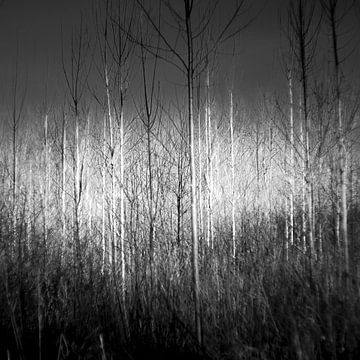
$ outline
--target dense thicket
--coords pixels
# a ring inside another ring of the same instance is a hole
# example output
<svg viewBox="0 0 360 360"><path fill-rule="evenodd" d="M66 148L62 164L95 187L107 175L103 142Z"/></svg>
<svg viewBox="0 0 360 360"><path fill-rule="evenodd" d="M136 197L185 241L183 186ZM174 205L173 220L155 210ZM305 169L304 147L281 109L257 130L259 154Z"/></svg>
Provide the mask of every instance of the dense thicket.
<svg viewBox="0 0 360 360"><path fill-rule="evenodd" d="M63 52L63 66L68 102L63 106L51 105L49 100L23 106L22 80L15 77L9 115L3 126L0 166L1 193L0 206L0 356L9 359L55 358L59 359L171 357L186 357L220 359L352 359L360 355L360 248L358 243L360 174L357 83L347 78L339 63L321 69L317 64L316 40L307 58L306 37L315 38L328 27L336 32L332 22L311 24L308 2L297 0L288 9L289 22L284 96L265 95L254 105L244 105L231 86L224 95L219 93L209 59L197 62L203 69L192 72L194 143L189 147L188 92L170 99L158 81L158 63L164 56L160 32L151 26L152 13L139 1L139 8L110 1L96 13L97 35L93 38L83 29L72 39L69 53ZM194 260L192 205L191 156L194 156L198 254ZM201 340L194 319L194 262L198 260ZM145 14L135 31L125 15L141 10ZM142 74L131 89L129 73L137 71ZM202 48L216 46L204 35ZM329 0L329 15L337 1ZM297 28L303 21L309 34ZM168 8L168 17L181 10ZM205 58L200 50L195 57Z"/></svg>

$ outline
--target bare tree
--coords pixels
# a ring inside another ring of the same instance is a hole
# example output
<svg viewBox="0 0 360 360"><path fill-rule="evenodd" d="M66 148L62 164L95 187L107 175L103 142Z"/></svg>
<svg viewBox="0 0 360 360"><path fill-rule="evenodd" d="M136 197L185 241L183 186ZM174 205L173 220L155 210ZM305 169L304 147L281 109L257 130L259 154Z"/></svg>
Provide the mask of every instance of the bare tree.
<svg viewBox="0 0 360 360"><path fill-rule="evenodd" d="M126 165L125 160L125 149L126 129L130 122L126 122L124 118L124 109L131 70L130 63L133 52L133 45L127 33L132 31L135 22L134 17L133 4L129 1L108 0L99 3L99 9L95 15L97 27L97 37L100 50L101 64L98 69L101 80L105 87L105 101L97 100L105 110L106 114L104 126L104 160L109 155L110 195L110 218L109 225L111 229L110 239L111 243L110 256L114 278L117 282L116 275L119 264L121 281L120 287L123 304L125 301L125 284L126 278L125 263L126 259L125 248L125 190L124 186ZM106 190L106 166L104 162L103 177L103 183L104 197ZM105 245L105 208L103 214L103 242ZM108 118L109 126L105 123Z"/></svg>
<svg viewBox="0 0 360 360"><path fill-rule="evenodd" d="M147 76L149 76L146 65L145 50L144 46L140 46L141 54L141 64L143 88L144 110L141 112L140 117L145 128L146 146L147 157L148 187L148 207L149 229L149 255L151 279L151 284L154 279L154 252L155 230L157 203L155 191L154 176L155 178L153 161L154 149L152 142L152 135L154 131L160 108L159 103L160 90L156 83L156 75L158 63L157 56L155 59L152 71L150 71L150 81ZM141 29L141 41L143 44L143 33L144 29Z"/></svg>
<svg viewBox="0 0 360 360"><path fill-rule="evenodd" d="M83 270L83 265L80 228L81 226L81 207L84 191L84 162L85 154L82 150L82 143L81 125L82 115L84 108L84 96L86 89L91 66L89 57L91 53L90 48L89 35L84 26L81 18L77 35L73 32L70 40L69 53L67 53L62 42L62 69L69 97L68 102L74 124L74 132L72 158L72 170L73 174L72 193L72 200L73 204L72 211L72 241L74 272L74 315L77 316L80 308L79 297L79 292L80 280Z"/></svg>
<svg viewBox="0 0 360 360"><path fill-rule="evenodd" d="M345 272L348 284L349 270L349 256L348 221L347 180L347 170L346 159L347 155L343 105L342 95L342 87L343 79L342 64L346 58L341 58L341 45L339 45L340 27L355 3L354 1L349 2L344 5L337 0L322 0L321 3L331 35L331 43L333 62L335 98L336 100L336 121L337 125L338 161L339 183L339 192L338 196L341 205L339 209L340 215L340 225L341 237L344 247Z"/></svg>
<svg viewBox="0 0 360 360"><path fill-rule="evenodd" d="M210 73L209 64L207 64L206 72L205 109L205 116L206 156L207 164L206 168L207 194L207 236L206 234L207 245L213 248L214 227L213 220L213 158L213 147L212 120L210 92Z"/></svg>
<svg viewBox="0 0 360 360"><path fill-rule="evenodd" d="M196 185L195 152L194 116L194 80L203 70L209 55L215 51L222 42L234 36L250 22L239 24L241 12L244 7L245 1L237 2L231 10L228 18L221 22L221 28L214 29L214 18L220 1L207 2L205 7L202 2L196 3L191 0L184 0L182 10L178 5L167 0L158 2L158 12L156 16L145 6L143 1L137 1L144 18L160 39L160 43L156 46L149 44L142 44L150 54L155 54L160 47L159 57L169 62L184 74L186 79L187 105L189 140L188 144L189 148L190 179L191 189L191 211L193 259L193 283L196 329L197 338L200 344L202 340L200 309L200 286L198 260L198 233ZM174 31L166 32L161 21L163 14L163 7L175 24L177 33L174 39L171 35ZM214 40L204 51L204 38L205 34ZM196 26L194 24L194 18L198 14ZM185 54L181 50L182 45L186 49Z"/></svg>
<svg viewBox="0 0 360 360"><path fill-rule="evenodd" d="M295 147L294 136L294 111L293 88L292 73L290 69L289 74L289 92L290 112L289 116L290 128L290 188L291 186L290 193L290 230L289 228L290 234L290 245L293 246L294 244L294 206L295 184L295 176L294 172L295 166L295 152L294 145Z"/></svg>
<svg viewBox="0 0 360 360"><path fill-rule="evenodd" d="M11 134L11 155L9 177L11 182L10 189L11 195L10 200L11 208L10 212L11 216L10 224L10 243L6 245L6 250L8 258L7 261L15 260L17 275L17 300L14 307L9 301L11 309L11 317L20 359L24 358L22 346L22 337L24 318L24 303L23 272L23 247L22 235L19 231L21 214L20 213L20 205L19 182L20 178L19 165L19 149L20 145L19 136L19 130L22 121L27 90L27 79L22 84L19 77L20 76L19 61L19 48L17 43L15 58L15 67L11 87L11 108L8 109L8 116ZM19 327L16 323L13 313L17 306L20 322ZM7 274L6 274L6 285L8 281Z"/></svg>
<svg viewBox="0 0 360 360"><path fill-rule="evenodd" d="M311 162L311 141L310 136L311 124L309 94L309 76L316 47L318 34L320 28L321 18L316 18L317 13L316 8L316 2L311 0L294 0L290 2L288 13L288 37L290 48L297 65L296 73L301 86L302 112L304 124L305 170L304 178L306 185L306 197L307 209L306 214L310 256L314 256L314 233L313 210L312 192L313 184L313 178Z"/></svg>
<svg viewBox="0 0 360 360"><path fill-rule="evenodd" d="M63 108L62 117L62 131L61 138L62 136L61 145L61 205L62 203L61 210L62 234L63 240L62 238L61 253L61 259L63 260L64 255L65 251L66 241L65 242L66 236L66 149L67 145L66 140L66 116Z"/></svg>
<svg viewBox="0 0 360 360"><path fill-rule="evenodd" d="M230 124L230 131L231 153L231 183L232 191L231 189L232 194L231 205L232 211L231 209L232 229L232 254L234 259L236 256L236 235L235 212L236 207L235 194L235 161L234 138L234 115L233 92L233 88L230 91L230 114L229 118Z"/></svg>

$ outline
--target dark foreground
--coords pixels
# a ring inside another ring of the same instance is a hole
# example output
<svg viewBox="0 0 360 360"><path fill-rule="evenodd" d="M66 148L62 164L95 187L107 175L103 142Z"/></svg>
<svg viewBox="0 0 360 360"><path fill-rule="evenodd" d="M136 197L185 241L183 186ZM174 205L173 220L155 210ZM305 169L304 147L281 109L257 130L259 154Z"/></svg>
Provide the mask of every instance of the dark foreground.
<svg viewBox="0 0 360 360"><path fill-rule="evenodd" d="M214 257L204 253L201 268L201 288L203 343L202 347L198 345L194 333L191 266L184 255L182 262L171 259L153 265L152 276L149 269L139 268L128 269L128 273L133 275L127 278L124 293L119 284L119 277L110 275L111 271L102 271L95 253L90 253L77 264L67 261L61 265L59 257L54 254L47 254L47 263L42 263L39 248L22 255L22 263L18 263L16 258L3 258L1 271L0 312L0 359L141 359L145 358L168 359L357 359L360 355L360 317L359 284L353 275L347 282L335 259L314 260L310 268L310 262L295 254L287 261L281 258L275 259L276 254L266 254L265 249L256 249L260 257L248 252L235 260L220 256Z"/></svg>

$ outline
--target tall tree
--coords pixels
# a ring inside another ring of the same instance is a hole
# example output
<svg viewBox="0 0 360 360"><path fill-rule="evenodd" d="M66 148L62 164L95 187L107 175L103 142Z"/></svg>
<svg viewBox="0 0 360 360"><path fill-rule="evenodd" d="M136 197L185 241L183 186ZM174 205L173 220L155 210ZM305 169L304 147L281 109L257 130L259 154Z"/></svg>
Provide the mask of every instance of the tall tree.
<svg viewBox="0 0 360 360"><path fill-rule="evenodd" d="M232 255L234 259L236 255L236 235L235 212L236 207L235 194L235 160L234 137L234 115L233 92L232 88L230 91L230 115L229 119L230 123L230 131L231 153L231 189L232 187L231 194L232 192L231 204L232 210L231 208L232 230Z"/></svg>
<svg viewBox="0 0 360 360"><path fill-rule="evenodd" d="M63 108L62 115L62 132L61 137L62 135L61 146L61 212L62 234L61 258L63 262L66 245L66 187L66 149L67 145L66 140L66 118L65 111Z"/></svg>
<svg viewBox="0 0 360 360"><path fill-rule="evenodd" d="M216 10L219 5L219 1L194 2L193 0L183 0L181 9L178 3L165 0L158 0L158 12L156 16L145 6L143 1L137 0L143 16L160 39L159 44L161 51L157 56L169 62L185 76L186 80L188 127L189 135L188 147L190 171L191 203L192 252L193 262L193 287L196 329L197 338L200 344L202 340L200 309L200 285L198 259L198 233L197 210L196 183L195 151L194 116L194 80L202 71L210 54L214 52L221 43L239 33L252 19L246 21L245 25L240 20L246 0L237 1L229 12L230 16L221 21L221 28L214 28ZM168 22L163 20L162 6L176 25L176 34L173 38L173 25L169 25L172 30L168 32L164 31L164 26L169 26ZM154 55L157 53L152 44L142 44L148 52ZM205 50L204 43L205 36L214 40ZM196 26L193 20L197 14Z"/></svg>
<svg viewBox="0 0 360 360"><path fill-rule="evenodd" d="M74 295L73 311L75 316L78 316L80 307L80 293L79 288L83 270L83 260L82 256L80 227L81 225L81 208L84 186L84 179L83 175L84 165L84 156L81 156L81 139L82 141L81 127L82 113L84 101L84 95L87 88L88 81L91 65L89 61L90 47L89 34L84 26L82 17L77 34L73 32L70 40L69 53L65 50L62 42L62 68L68 95L68 102L74 124L73 131L74 130L72 160L72 204L72 243L71 245L73 250L72 257L74 272L74 283L73 287Z"/></svg>
<svg viewBox="0 0 360 360"><path fill-rule="evenodd" d="M96 15L96 20L98 31L98 42L101 53L101 66L100 75L105 87L105 106L109 124L109 143L111 190L110 201L111 205L110 221L112 245L111 256L113 265L114 275L120 265L122 299L125 300L125 193L124 185L125 177L125 143L126 123L124 117L124 109L130 74L130 63L133 50L133 45L128 35L135 25L134 16L134 4L130 1L110 0L100 2L99 11Z"/></svg>
<svg viewBox="0 0 360 360"><path fill-rule="evenodd" d="M294 206L295 184L295 176L294 172L295 168L295 155L294 157L295 152L294 145L295 147L294 138L294 109L293 90L292 71L290 70L288 74L289 88L289 92L290 112L289 116L290 128L290 200L289 198L290 204L290 230L289 228L290 234L290 245L293 246L294 244Z"/></svg>
<svg viewBox="0 0 360 360"><path fill-rule="evenodd" d="M317 16L316 2L312 0L291 0L288 10L288 39L290 48L296 62L296 72L300 83L302 104L301 110L303 117L304 127L305 169L304 178L306 185L306 200L307 208L306 215L310 257L314 256L314 233L313 210L312 192L313 186L313 179L311 157L311 140L310 136L311 126L309 85L311 68L316 47L319 30L320 28L321 18Z"/></svg>
<svg viewBox="0 0 360 360"><path fill-rule="evenodd" d="M149 256L151 280L151 285L154 279L154 254L155 228L157 208L157 203L155 191L155 184L154 163L153 159L154 155L154 147L152 143L152 135L154 132L157 119L159 115L159 92L160 90L156 83L156 77L158 62L157 56L155 59L152 70L150 73L150 81L148 78L148 72L146 66L145 50L144 46L141 46L141 65L142 73L143 91L144 111L141 112L140 117L145 128L147 162L148 184L148 207L149 229ZM143 29L141 29L141 42L143 43Z"/></svg>
<svg viewBox="0 0 360 360"><path fill-rule="evenodd" d="M348 228L347 220L348 220L347 210L348 206L347 195L347 173L346 158L347 154L346 145L345 128L344 123L342 93L342 84L343 80L342 65L345 59L340 57L340 50L339 39L340 27L355 2L347 2L335 0L321 0L322 8L325 14L328 27L331 34L331 45L333 61L334 83L336 106L335 116L337 125L338 159L339 184L338 197L340 200L340 228L341 236L344 246L345 272L348 283L349 269L349 251Z"/></svg>
<svg viewBox="0 0 360 360"><path fill-rule="evenodd" d="M23 327L24 323L25 300L25 296L23 284L23 246L22 235L19 229L21 225L20 220L20 200L19 188L20 190L19 151L20 144L19 137L19 131L23 116L25 102L27 89L27 78L22 85L20 81L19 56L19 49L17 44L15 58L15 67L11 87L11 107L8 111L8 116L11 134L11 156L11 164L9 177L11 182L10 189L11 194L10 201L10 230L10 242L6 245L7 261L16 263L17 279L17 302L20 324L18 328L14 329L18 349L20 358L24 358L22 346ZM11 318L12 322L16 322L15 318ZM6 282L9 280L6 276ZM12 313L15 310L11 309Z"/></svg>
<svg viewBox="0 0 360 360"><path fill-rule="evenodd" d="M206 169L207 191L207 233L206 237L207 241L207 245L213 248L213 236L214 238L213 229L213 190L213 147L212 124L211 102L210 85L210 73L209 64L208 62L206 70L205 110L205 122L206 144L206 155L207 165Z"/></svg>

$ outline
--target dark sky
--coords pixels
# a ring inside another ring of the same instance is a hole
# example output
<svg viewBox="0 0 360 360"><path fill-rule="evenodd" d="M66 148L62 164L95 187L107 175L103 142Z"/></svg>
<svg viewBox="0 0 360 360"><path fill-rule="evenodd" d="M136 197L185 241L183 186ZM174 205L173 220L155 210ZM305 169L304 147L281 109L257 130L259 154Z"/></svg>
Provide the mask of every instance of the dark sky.
<svg viewBox="0 0 360 360"><path fill-rule="evenodd" d="M34 95L43 90L44 80L49 73L49 83L57 83L61 72L61 24L65 34L75 25L79 17L80 10L89 11L88 6L91 1L83 0L6 0L0 8L0 84L9 84L14 72L17 47L19 54L19 66L22 76L28 76L28 96Z"/></svg>
<svg viewBox="0 0 360 360"><path fill-rule="evenodd" d="M65 33L69 34L70 29L78 22L80 13L91 14L91 0L6 0L0 9L0 80L4 85L8 82L13 71L17 45L19 49L19 62L21 70L28 73L28 90L33 93L37 93L42 88L47 68L51 78L56 79L60 76L61 23ZM257 20L240 37L239 73L238 79L243 83L243 88L247 89L267 86L272 80L272 76L275 64L279 37L278 20L277 14L280 0L272 0ZM254 5L257 9L263 4L263 0L253 0Z"/></svg>
<svg viewBox="0 0 360 360"><path fill-rule="evenodd" d="M44 81L47 72L49 76L49 82L52 87L51 91L61 93L61 87L57 86L61 81L61 24L63 27L64 37L68 36L71 30L79 21L79 14L83 13L86 18L91 14L91 0L5 0L0 9L0 94L3 95L7 92L5 84L9 84L11 77L14 72L14 61L16 57L16 49L19 48L19 67L22 73L28 75L28 90L29 98L38 96L44 89ZM283 76L279 67L279 50L280 38L279 11L280 7L287 4L288 0L272 0L267 2L263 11L253 23L239 36L236 75L236 87L240 96L251 97L260 90L265 91L277 87L282 80ZM259 9L267 0L251 0L255 10ZM228 68L230 56L219 64ZM224 77L220 68L220 78Z"/></svg>

